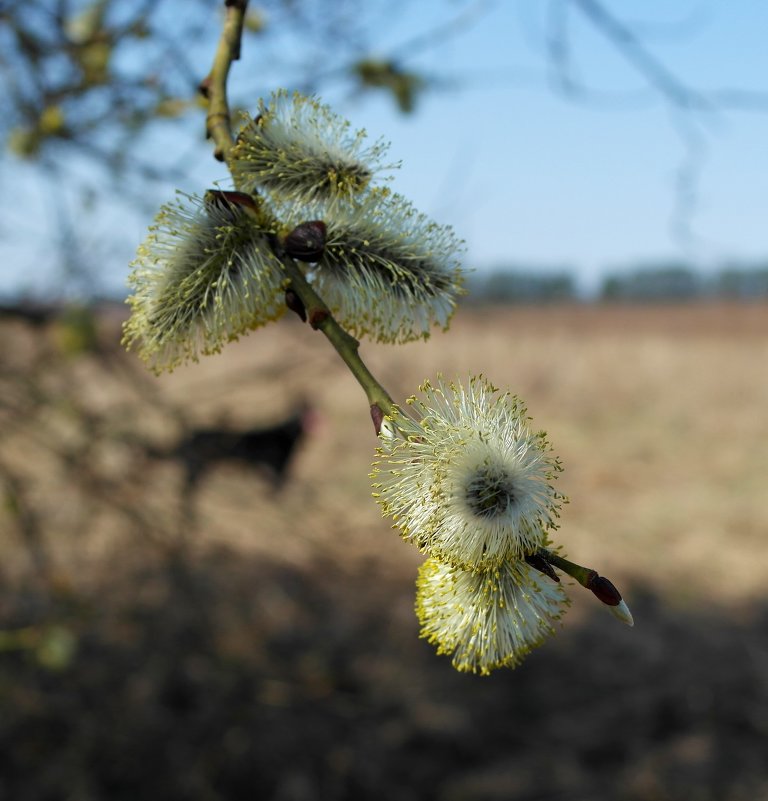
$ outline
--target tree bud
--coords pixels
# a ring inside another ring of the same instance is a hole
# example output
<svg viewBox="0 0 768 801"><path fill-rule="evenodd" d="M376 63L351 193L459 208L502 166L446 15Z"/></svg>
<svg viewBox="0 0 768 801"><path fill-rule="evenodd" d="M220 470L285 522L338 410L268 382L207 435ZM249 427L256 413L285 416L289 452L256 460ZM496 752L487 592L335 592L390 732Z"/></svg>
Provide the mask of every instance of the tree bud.
<svg viewBox="0 0 768 801"><path fill-rule="evenodd" d="M296 293L292 289L288 289L285 294L285 298L287 307L298 315L303 322L307 322L307 316L305 307L302 301Z"/></svg>
<svg viewBox="0 0 768 801"><path fill-rule="evenodd" d="M608 606L618 606L622 601L621 595L614 585L607 578L597 575L589 583L588 587L598 599Z"/></svg>
<svg viewBox="0 0 768 801"><path fill-rule="evenodd" d="M379 405L374 403L370 407L370 413L374 426L377 436L381 431L382 424L384 420L384 414Z"/></svg>
<svg viewBox="0 0 768 801"><path fill-rule="evenodd" d="M312 328L316 330L320 327L329 316L329 312L323 309L314 309L309 316L309 322Z"/></svg>
<svg viewBox="0 0 768 801"><path fill-rule="evenodd" d="M256 211L258 210L258 205L255 199L251 195L242 192L218 190L210 189L205 194L205 201L208 206L214 206L220 209L230 209L234 206L238 206Z"/></svg>
<svg viewBox="0 0 768 801"><path fill-rule="evenodd" d="M534 568L547 576L556 582L560 581L559 577L555 572L552 566L541 553L536 553L525 556L525 561Z"/></svg>
<svg viewBox="0 0 768 801"><path fill-rule="evenodd" d="M325 247L327 229L324 221L310 221L302 223L295 228L284 238L283 247L289 256L302 262L317 262L322 257Z"/></svg>
<svg viewBox="0 0 768 801"><path fill-rule="evenodd" d="M608 607L610 612L618 619L622 622L631 627L633 627L634 623L632 615L626 603L622 600L618 605Z"/></svg>

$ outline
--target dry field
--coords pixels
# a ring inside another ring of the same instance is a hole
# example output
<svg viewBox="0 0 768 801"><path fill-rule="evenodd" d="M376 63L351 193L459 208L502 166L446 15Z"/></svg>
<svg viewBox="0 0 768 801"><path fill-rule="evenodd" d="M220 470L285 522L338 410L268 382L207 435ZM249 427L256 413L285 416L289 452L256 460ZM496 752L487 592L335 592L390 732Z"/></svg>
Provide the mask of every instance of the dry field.
<svg viewBox="0 0 768 801"><path fill-rule="evenodd" d="M544 428L565 465L560 488L570 496L557 537L569 557L614 579L635 613L636 629L624 629L577 588L561 634L518 669L484 679L457 675L418 638L412 611L412 583L420 557L396 536L371 500L368 473L375 442L363 394L319 334L291 318L231 345L220 355L156 379L114 347L120 320L105 314L88 352L74 352L72 327L5 321L0 328L0 480L4 496L0 527L0 707L0 798L32 799L473 799L756 799L768 797L768 609L765 588L768 569L768 307L756 304L462 309L449 332L402 348L362 345L362 355L395 399L405 399L425 378L482 375L525 399L535 426ZM314 418L279 491L260 473L225 463L204 477L189 508L182 498L182 466L160 455L195 426L269 426L305 402Z"/></svg>

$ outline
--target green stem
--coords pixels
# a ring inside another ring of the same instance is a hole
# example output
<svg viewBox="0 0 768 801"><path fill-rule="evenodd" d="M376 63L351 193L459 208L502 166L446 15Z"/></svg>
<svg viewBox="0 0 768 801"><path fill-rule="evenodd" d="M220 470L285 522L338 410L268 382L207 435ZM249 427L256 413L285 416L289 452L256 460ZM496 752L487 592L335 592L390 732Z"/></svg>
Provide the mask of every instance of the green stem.
<svg viewBox="0 0 768 801"><path fill-rule="evenodd" d="M390 396L369 370L359 355L359 342L341 327L332 315L326 304L307 281L298 265L290 258L284 256L283 263L291 283L291 287L305 307L308 319L313 328L322 332L348 367L365 392L374 417L374 422L378 430L374 409L375 406L384 415L390 415L396 407Z"/></svg>
<svg viewBox="0 0 768 801"><path fill-rule="evenodd" d="M586 568L570 561L547 549L540 549L542 555L548 562L561 570L573 578L580 584L586 588L590 588L591 584L598 576L597 572L589 568Z"/></svg>
<svg viewBox="0 0 768 801"><path fill-rule="evenodd" d="M591 591L601 602L607 606L614 616L622 622L631 627L634 623L632 615L618 590L609 579L601 576L595 570L578 565L545 548L539 548L537 555L572 577L583 586Z"/></svg>

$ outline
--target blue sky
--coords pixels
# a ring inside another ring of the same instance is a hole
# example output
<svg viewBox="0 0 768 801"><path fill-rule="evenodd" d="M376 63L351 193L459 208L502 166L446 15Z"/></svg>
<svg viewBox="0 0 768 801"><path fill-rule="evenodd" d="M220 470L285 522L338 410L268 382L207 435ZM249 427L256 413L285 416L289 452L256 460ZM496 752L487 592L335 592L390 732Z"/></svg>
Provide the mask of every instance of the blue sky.
<svg viewBox="0 0 768 801"><path fill-rule="evenodd" d="M546 50L546 2L497 2L461 37L422 58L425 70L467 77L457 92L435 92L425 98L417 117L385 120L381 101L372 100L350 111L357 123L386 132L403 164L395 185L423 209L453 225L468 242L468 261L479 268L508 263L573 266L585 283L593 282L607 269L620 268L634 262L673 258L690 259L705 266L727 259L753 260L768 257L768 112L713 110L695 117L673 112L613 47L588 27L575 11L570 11L572 60L586 84L616 93L617 102L603 109L572 102L550 88ZM705 91L731 87L768 91L768 55L763 34L768 28L768 4L745 0L724 3L647 1L606 4L625 20L648 24L647 48L689 86ZM700 159L696 201L687 219L691 231L680 231L676 180L691 158L679 128L696 137ZM420 4L418 24L426 28L434 3Z"/></svg>
<svg viewBox="0 0 768 801"><path fill-rule="evenodd" d="M566 2L570 50L574 71L586 84L611 95L611 104L596 105L572 101L553 88L551 63L546 52L549 16L556 5L545 0L499 0L488 2L429 1L397 4L397 12L372 19L380 56L387 57L404 42L464 13L460 33L403 60L403 65L437 79L411 116L399 116L390 97L383 94L353 97L339 84L330 86L322 97L372 137L390 140L392 161L403 161L392 186L440 222L451 224L467 244L466 266L481 270L507 265L573 269L583 287L594 287L606 271L667 259L689 260L708 268L726 260L751 261L768 258L768 111L717 109L691 115L673 111L638 72ZM685 84L704 93L731 87L768 92L768 5L760 0L603 1L608 9L643 33L645 46ZM115 247L109 261L110 287L121 287L130 258L152 214L104 210L97 228L102 232L114 229ZM15 237L14 252L41 246L27 209L45 209L44 192L25 179L24 167L5 163L2 180L14 182L20 197L15 214L3 224L17 234L29 228L31 240ZM678 177L694 154L697 160L696 200L685 220L690 230L680 231ZM190 166L187 191L199 191L225 174L202 148ZM0 292L35 283L12 270L16 255L0 262ZM234 65L234 88L245 78ZM693 152L686 146L686 136L697 144ZM258 38L245 42L247 47L259 47Z"/></svg>

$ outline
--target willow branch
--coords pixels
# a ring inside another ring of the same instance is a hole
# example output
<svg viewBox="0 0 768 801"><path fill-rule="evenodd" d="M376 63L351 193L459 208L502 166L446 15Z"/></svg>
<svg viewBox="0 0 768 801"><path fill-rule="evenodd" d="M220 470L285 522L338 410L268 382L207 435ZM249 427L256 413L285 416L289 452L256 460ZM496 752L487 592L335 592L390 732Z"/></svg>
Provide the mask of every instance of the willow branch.
<svg viewBox="0 0 768 801"><path fill-rule="evenodd" d="M322 332L348 367L365 392L369 403L376 433L380 431L383 417L392 413L396 409L393 400L359 357L359 342L342 328L332 315L329 308L305 278L302 271L293 259L284 254L280 255L290 282L290 288L300 300L312 328ZM243 23L248 0L225 0L227 14L210 73L200 85L200 92L208 99L207 129L208 135L215 143L215 157L223 161L227 160L233 144L229 107L227 95L227 80L232 62L239 58Z"/></svg>
<svg viewBox="0 0 768 801"><path fill-rule="evenodd" d="M688 87L671 71L645 48L632 30L621 22L608 11L602 3L597 0L572 0L590 22L621 50L624 56L646 79L654 87L674 105L684 109L693 109L709 111L713 110L713 105L710 100L695 90Z"/></svg>
<svg viewBox="0 0 768 801"><path fill-rule="evenodd" d="M539 552L546 561L558 568L573 578L585 588L590 589L598 575L597 571L574 563L547 549L542 548Z"/></svg>
<svg viewBox="0 0 768 801"><path fill-rule="evenodd" d="M292 259L284 256L283 263L291 283L291 289L296 293L305 309L309 323L313 328L322 332L348 367L365 392L367 396L375 426L378 432L381 420L377 418L377 414L388 415L394 411L395 405L392 399L366 366L359 355L359 342L341 327L331 313L327 305L306 280L300 268Z"/></svg>
<svg viewBox="0 0 768 801"><path fill-rule="evenodd" d="M225 0L226 16L211 70L208 75L201 83L199 88L201 93L208 101L208 112L206 120L207 136L213 140L215 145L214 156L221 161L226 160L233 145L233 139L231 129L231 120L227 95L227 81L232 62L239 59L243 26L248 0Z"/></svg>
<svg viewBox="0 0 768 801"><path fill-rule="evenodd" d="M584 587L589 590L622 622L630 626L634 625L632 615L618 590L610 580L600 575L593 569L581 566L562 557L558 554L546 548L540 548L533 558L526 558L530 565L551 576L549 570L543 569L537 564L537 560L542 560L550 565L558 568L573 578Z"/></svg>

